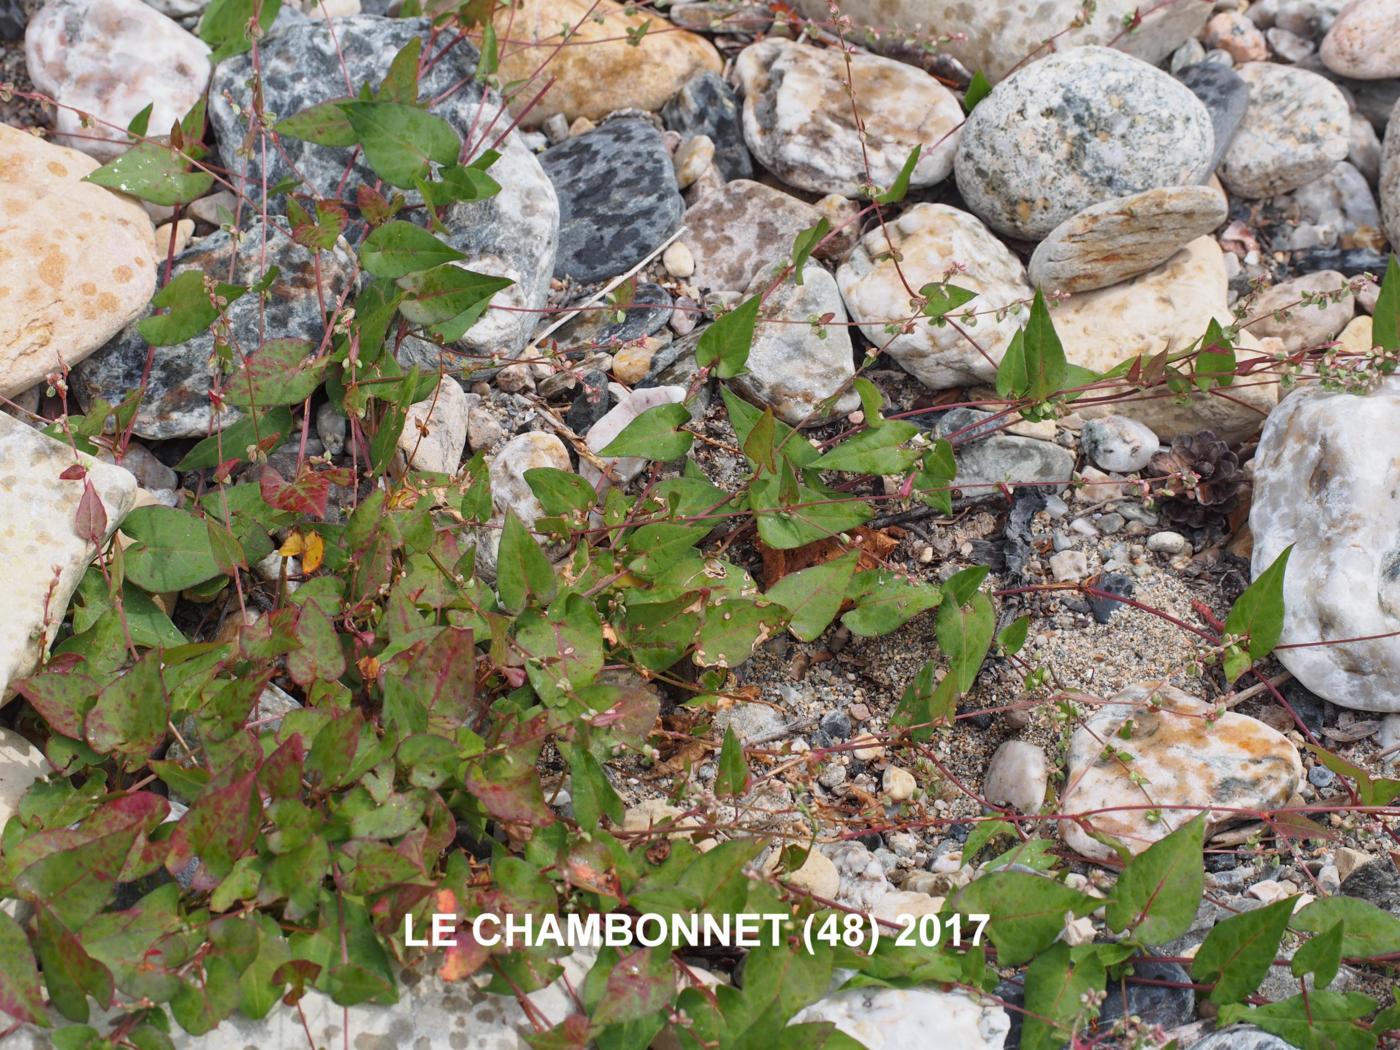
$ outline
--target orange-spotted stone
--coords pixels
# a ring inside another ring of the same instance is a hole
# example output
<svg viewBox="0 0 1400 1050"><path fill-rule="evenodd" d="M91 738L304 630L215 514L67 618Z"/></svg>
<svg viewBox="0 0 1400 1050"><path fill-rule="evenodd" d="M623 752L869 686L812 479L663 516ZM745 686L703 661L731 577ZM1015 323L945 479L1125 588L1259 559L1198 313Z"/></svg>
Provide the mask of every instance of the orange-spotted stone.
<svg viewBox="0 0 1400 1050"><path fill-rule="evenodd" d="M80 180L99 165L85 154L49 143L16 128L0 124L0 396L9 397L86 358L143 311L155 288L156 264L152 223L135 200Z"/></svg>
<svg viewBox="0 0 1400 1050"><path fill-rule="evenodd" d="M1060 813L1081 818L1098 833L1116 839L1136 855L1205 810L1208 832L1228 824L1248 820L1288 802L1303 773L1297 750L1282 735L1254 718L1229 711L1212 720L1212 706L1178 689L1148 681L1131 686L1092 713L1072 737L1068 759L1068 780L1059 805ZM1061 835L1067 846L1092 859L1111 860L1114 852L1086 832L1076 820L1061 820Z"/></svg>

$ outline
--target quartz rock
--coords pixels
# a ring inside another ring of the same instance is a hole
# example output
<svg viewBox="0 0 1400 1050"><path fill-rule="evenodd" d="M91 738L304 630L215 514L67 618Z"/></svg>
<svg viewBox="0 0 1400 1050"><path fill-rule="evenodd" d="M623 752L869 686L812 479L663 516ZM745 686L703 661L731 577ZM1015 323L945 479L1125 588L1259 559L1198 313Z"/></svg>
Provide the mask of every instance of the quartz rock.
<svg viewBox="0 0 1400 1050"><path fill-rule="evenodd" d="M744 291L758 272L789 258L794 237L817 224L822 215L812 206L779 190L751 180L737 179L697 200L684 214L684 230L678 242L690 247L695 267L690 283L703 291Z"/></svg>
<svg viewBox="0 0 1400 1050"><path fill-rule="evenodd" d="M1084 47L1061 52L1022 68L995 87L968 116L956 157L957 185L969 207L993 228L1009 236L1038 240L1085 207L1156 187L1203 182L1209 174L1214 140L1210 115L1195 94L1162 71L1120 52L1098 47Z"/></svg>
<svg viewBox="0 0 1400 1050"><path fill-rule="evenodd" d="M744 90L743 123L746 140L754 155L783 182L818 193L836 192L855 198L869 181L882 188L892 184L916 144L922 150L909 182L912 188L940 183L951 171L963 112L957 98L935 78L912 66L880 57L812 47L772 37L743 49L734 68ZM852 91L862 111L864 135L855 128L851 99Z"/></svg>
<svg viewBox="0 0 1400 1050"><path fill-rule="evenodd" d="M1138 421L1121 416L1111 415L1086 421L1081 432L1081 443L1087 457L1096 465L1105 470L1118 473L1134 473L1145 468L1159 446L1158 438L1149 427Z"/></svg>
<svg viewBox="0 0 1400 1050"><path fill-rule="evenodd" d="M1330 393L1312 385L1285 397L1266 423L1256 454L1250 525L1254 540L1252 563L1256 575L1271 564L1287 546L1293 546L1284 581L1285 616L1281 640L1284 644L1379 635L1400 631L1400 465L1393 446L1377 436L1400 432L1400 379L1389 378L1368 395ZM1385 713L1400 712L1400 650L1392 636L1337 645L1275 650L1278 658L1310 691L1344 708Z"/></svg>
<svg viewBox="0 0 1400 1050"><path fill-rule="evenodd" d="M1304 69L1265 62L1249 62L1236 71L1250 87L1250 103L1243 120L1219 167L1220 180L1231 193L1248 198L1268 197L1293 190L1321 176L1347 156L1350 121L1348 105L1340 90L1326 79Z"/></svg>
<svg viewBox="0 0 1400 1050"><path fill-rule="evenodd" d="M1293 1045L1280 1037L1251 1026L1234 1025L1212 1033L1193 1045L1193 1050L1294 1050Z"/></svg>
<svg viewBox="0 0 1400 1050"><path fill-rule="evenodd" d="M105 512L104 543L135 504L137 489L135 477L127 470L86 457L8 415L0 414L0 588L7 597L7 613L0 621L0 703L7 694L11 682L33 672L64 619L68 603L97 549L78 533L75 521L86 480L62 480L60 476L77 462L82 464Z"/></svg>
<svg viewBox="0 0 1400 1050"><path fill-rule="evenodd" d="M1011 1025L1006 1010L990 1000L980 1002L962 990L942 991L932 987L898 988L866 987L835 992L798 1012L789 1023L793 1025L827 1022L869 1050L903 1050L928 1045L929 1033L937 1033L944 1045L962 1050L1001 1050Z"/></svg>
<svg viewBox="0 0 1400 1050"><path fill-rule="evenodd" d="M1155 268L1193 239L1209 233L1224 223L1228 211L1225 198L1209 186L1185 185L1156 188L1093 205L1062 222L1037 247L1028 266L1032 284L1047 290L1078 292L1109 286Z"/></svg>
<svg viewBox="0 0 1400 1050"><path fill-rule="evenodd" d="M29 20L25 41L27 69L36 88L59 102L54 121L59 141L105 161L116 158L132 144L124 130L143 108L152 106L148 127L150 135L163 135L196 104L210 81L210 47L172 20L139 0L51 0ZM81 113L91 114L97 126L83 127Z"/></svg>
<svg viewBox="0 0 1400 1050"><path fill-rule="evenodd" d="M1343 76L1368 80L1400 77L1400 0L1354 0L1342 9L1324 38L1320 48L1320 57L1329 69Z"/></svg>
<svg viewBox="0 0 1400 1050"><path fill-rule="evenodd" d="M586 438L587 447L596 453L609 444L635 419L645 411L663 404L684 402L687 388L678 386L640 387L626 396L588 431ZM609 468L607 477L591 462L584 458L580 463L580 475L602 493L613 483L623 484L635 477L644 469L647 461L637 457L600 457Z"/></svg>
<svg viewBox="0 0 1400 1050"><path fill-rule="evenodd" d="M474 530L477 538L477 568L490 578L494 578L502 527L508 512L513 514L529 529L545 512L525 477L527 471L537 468L549 468L571 472L572 466L567 448L556 435L540 431L531 431L512 438L499 448L489 460L489 476L494 512L489 526Z"/></svg>
<svg viewBox="0 0 1400 1050"><path fill-rule="evenodd" d="M50 772L51 768L41 751L27 739L10 729L0 728L0 826L18 811L19 803L34 781ZM15 902L6 901L7 907Z"/></svg>
<svg viewBox="0 0 1400 1050"><path fill-rule="evenodd" d="M915 204L896 219L866 233L836 276L851 317L860 324L866 336L925 385L939 390L970 382L991 380L1010 340L1024 321L1025 311L1013 308L998 320L997 311L1033 297L1021 262L974 216L944 204ZM955 265L961 268L952 283L977 295L949 316L946 324L915 323L913 330L890 337L884 325L912 313L905 278L914 289L943 280ZM959 320L967 310L978 313L975 327ZM897 269L891 255L894 250L902 257Z"/></svg>
<svg viewBox="0 0 1400 1050"><path fill-rule="evenodd" d="M451 376L444 376L433 394L409 407L406 422L398 440L398 445L411 468L431 472L453 474L460 464L467 440L469 405L466 392Z"/></svg>
<svg viewBox="0 0 1400 1050"><path fill-rule="evenodd" d="M1335 271L1322 270L1286 280L1262 292L1250 306L1248 328L1256 337L1276 337L1281 341L1284 349L1291 353L1306 349L1316 349L1333 340L1355 315L1355 303L1346 278Z"/></svg>
<svg viewBox="0 0 1400 1050"><path fill-rule="evenodd" d="M1209 723L1205 717L1215 709L1208 703L1161 682L1135 684L1092 711L1070 740L1068 778L1058 807L1062 813L1083 816L1097 831L1119 840L1135 855L1206 810L1207 833L1243 818L1239 811L1266 811L1286 804L1302 776L1302 765L1295 747L1279 733L1251 717L1228 711ZM1114 859L1113 852L1083 831L1075 821L1061 821L1060 831L1067 846L1096 861ZM1111 740L1115 749L1133 756L1130 762L1104 757L1104 741Z"/></svg>
<svg viewBox="0 0 1400 1050"><path fill-rule="evenodd" d="M1385 232L1392 245L1400 244L1400 119L1395 115L1400 113L1400 102L1397 102L1387 127L1383 143L1380 165L1379 198Z"/></svg>
<svg viewBox="0 0 1400 1050"><path fill-rule="evenodd" d="M0 123L0 222L5 226L0 245L0 396L11 397L45 380L46 375L77 364L143 312L155 288L156 268L152 224L142 208L132 199L80 180L98 165L83 153L55 145Z"/></svg>
<svg viewBox="0 0 1400 1050"><path fill-rule="evenodd" d="M1040 747L1027 741L1007 740L999 746L989 762L983 781L983 798L994 804L1006 804L1019 813L1030 814L1038 813L1044 800L1050 769L1049 761Z"/></svg>

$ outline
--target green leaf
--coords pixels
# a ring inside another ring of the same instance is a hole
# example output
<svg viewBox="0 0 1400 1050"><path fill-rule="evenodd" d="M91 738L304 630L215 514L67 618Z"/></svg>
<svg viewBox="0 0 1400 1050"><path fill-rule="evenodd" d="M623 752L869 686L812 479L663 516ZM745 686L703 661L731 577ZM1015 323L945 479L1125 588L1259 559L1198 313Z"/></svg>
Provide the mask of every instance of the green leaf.
<svg viewBox="0 0 1400 1050"><path fill-rule="evenodd" d="M997 634L996 641L1003 653L1007 655L1014 655L1022 649L1027 641L1030 619L1028 615L1024 615L1018 618Z"/></svg>
<svg viewBox="0 0 1400 1050"><path fill-rule="evenodd" d="M865 637L874 637L890 633L920 613L938 605L943 596L937 586L916 581L882 568L856 573L848 596L855 602L856 608L842 615L842 623L855 634Z"/></svg>
<svg viewBox="0 0 1400 1050"><path fill-rule="evenodd" d="M714 788L716 795L722 797L734 797L742 795L747 788L749 780L749 768L743 749L732 727L726 727Z"/></svg>
<svg viewBox="0 0 1400 1050"><path fill-rule="evenodd" d="M978 103L991 92L992 86L980 69L973 74L964 94L963 105L966 112L971 113Z"/></svg>
<svg viewBox="0 0 1400 1050"><path fill-rule="evenodd" d="M174 468L178 471L190 471L213 467L224 461L233 460L247 460L249 446L276 447L292 430L292 417L289 409L279 406L262 413L245 414L219 432L203 439L188 452Z"/></svg>
<svg viewBox="0 0 1400 1050"><path fill-rule="evenodd" d="M919 160L922 147L921 143L915 145L911 151L892 185L885 191L874 196L875 203L886 205L898 203L904 199L907 194L910 180Z"/></svg>
<svg viewBox="0 0 1400 1050"><path fill-rule="evenodd" d="M898 447L919 432L917 426L904 420L891 420L861 431L832 448L811 464L812 469L831 470L877 475L901 474L922 458L923 453L918 450Z"/></svg>
<svg viewBox="0 0 1400 1050"><path fill-rule="evenodd" d="M164 739L169 712L160 672L161 650L150 650L129 670L102 690L85 719L86 741L99 753L120 755L128 770L142 765Z"/></svg>
<svg viewBox="0 0 1400 1050"><path fill-rule="evenodd" d="M1293 929L1320 935L1339 922L1344 923L1345 931L1341 946L1341 955L1350 958L1369 958L1400 953L1400 918L1362 899L1342 896L1320 898L1300 910L1292 919Z"/></svg>
<svg viewBox="0 0 1400 1050"><path fill-rule="evenodd" d="M947 314L966 304L976 297L977 293L949 282L945 281L923 285L919 293L924 302L921 313L930 319L930 323L940 322Z"/></svg>
<svg viewBox="0 0 1400 1050"><path fill-rule="evenodd" d="M1291 962L1291 971L1295 977L1302 978L1310 973L1314 975L1315 988L1324 988L1334 980L1340 968L1345 923L1341 919L1325 931L1314 936L1297 949Z"/></svg>
<svg viewBox="0 0 1400 1050"><path fill-rule="evenodd" d="M312 395L324 380L331 358L309 356L315 351L315 344L308 340L287 338L266 340L242 361L225 386L225 397L230 403L241 407L291 405L303 402Z"/></svg>
<svg viewBox="0 0 1400 1050"><path fill-rule="evenodd" d="M937 620L936 633L939 644L949 661L952 676L956 678L959 690L964 693L971 689L991 644L995 630L995 613L990 600L985 594L976 591L965 604L959 604L956 600L942 601Z"/></svg>
<svg viewBox="0 0 1400 1050"><path fill-rule="evenodd" d="M528 469L524 473L525 480L547 515L562 516L576 512L585 513L593 507L597 499L596 491L586 480L575 473L554 468L542 467Z"/></svg>
<svg viewBox="0 0 1400 1050"><path fill-rule="evenodd" d="M1372 776L1365 770L1316 745L1306 744L1307 749L1312 751L1326 768L1353 781L1361 805L1372 807L1384 807L1400 796L1400 780Z"/></svg>
<svg viewBox="0 0 1400 1050"><path fill-rule="evenodd" d="M0 1010L21 1021L43 1025L48 1025L48 1017L43 1005L43 996L33 954L23 930L7 912L0 911Z"/></svg>
<svg viewBox="0 0 1400 1050"><path fill-rule="evenodd" d="M1203 850L1205 814L1199 815L1153 844L1126 865L1113 889L1106 911L1108 926L1116 932L1132 928L1134 940L1143 945L1159 945L1179 937L1189 929L1195 917L1204 888Z"/></svg>
<svg viewBox="0 0 1400 1050"><path fill-rule="evenodd" d="M1233 347L1225 335L1218 321L1212 318L1201 341L1201 348L1194 358L1194 372L1196 384L1199 390L1206 391L1214 387L1228 387L1233 383L1236 364L1236 355Z"/></svg>
<svg viewBox="0 0 1400 1050"><path fill-rule="evenodd" d="M684 456L694 442L694 434L678 429L690 421L690 413L683 403L666 403L646 410L631 421L609 444L599 451L599 455L611 457L637 457L664 462Z"/></svg>
<svg viewBox="0 0 1400 1050"><path fill-rule="evenodd" d="M198 35L215 50L209 59L214 63L249 50L253 44L248 28L256 9L258 26L263 33L271 28L281 8L281 0L213 0L199 22Z"/></svg>
<svg viewBox="0 0 1400 1050"><path fill-rule="evenodd" d="M348 98L337 98L318 103L275 123L273 130L279 134L327 147L344 148L354 146L358 140L355 130L351 125L342 106L345 102L354 101Z"/></svg>
<svg viewBox="0 0 1400 1050"><path fill-rule="evenodd" d="M1022 398L1029 389L1029 379L1026 362L1024 329L1018 329L1013 335L1004 351L995 379L995 388L998 395L1003 398Z"/></svg>
<svg viewBox="0 0 1400 1050"><path fill-rule="evenodd" d="M89 173L83 180L140 198L151 203L168 206L189 203L205 195L213 184L214 176L206 172L188 172L190 158L162 142L146 141L137 144L121 156Z"/></svg>
<svg viewBox="0 0 1400 1050"><path fill-rule="evenodd" d="M570 783L574 815L582 827L596 827L605 814L616 825L621 825L624 818L624 805L612 785L602 764L584 747L575 745L567 749L571 777Z"/></svg>
<svg viewBox="0 0 1400 1050"><path fill-rule="evenodd" d="M1060 340L1056 332L1042 293L1038 289L1033 301L1029 318L1024 328L1023 349L1028 384L1026 393L1033 401L1044 401L1055 395L1064 385L1067 374L1067 360Z"/></svg>
<svg viewBox="0 0 1400 1050"><path fill-rule="evenodd" d="M795 238L792 251L793 282L799 286L803 285L803 270L812 253L830 231L830 223L827 218L821 217L816 225L801 232Z"/></svg>
<svg viewBox="0 0 1400 1050"><path fill-rule="evenodd" d="M766 596L786 608L789 614L789 628L797 639L810 642L817 639L837 615L843 602L858 559L858 551L851 551L839 558L785 576L769 589Z"/></svg>
<svg viewBox="0 0 1400 1050"><path fill-rule="evenodd" d="M1245 640L1243 645L1233 644L1227 649L1224 668L1227 678L1232 684L1255 663L1269 655L1281 637L1285 613L1283 593L1286 568L1293 547L1290 543L1279 555L1270 566L1260 573L1235 602L1226 620L1224 633Z"/></svg>
<svg viewBox="0 0 1400 1050"><path fill-rule="evenodd" d="M908 684L891 719L891 726L912 727L910 735L915 741L924 742L931 738L936 725L949 722L955 714L957 700L960 695L958 675L946 674L942 681L935 681L935 661L927 661Z"/></svg>
<svg viewBox="0 0 1400 1050"><path fill-rule="evenodd" d="M396 220L384 224L373 230L361 245L359 253L362 267L372 275L383 278L394 279L463 259L464 255L421 227L406 221Z"/></svg>
<svg viewBox="0 0 1400 1050"><path fill-rule="evenodd" d="M983 914L991 916L987 931L997 949L998 966L1014 966L1026 962L1051 945L1061 933L1067 912L1081 917L1099 906L1096 900L1050 878L1013 871L995 871L982 876L949 897L943 912L965 916Z"/></svg>
<svg viewBox="0 0 1400 1050"><path fill-rule="evenodd" d="M214 305L204 283L206 277L202 271L195 269L181 272L155 294L151 306L168 312L154 314L138 322L138 329L143 339L155 346L164 346L182 343L206 331L220 316L221 308ZM239 298L246 290L243 286L219 283L216 287L216 294L230 303Z"/></svg>
<svg viewBox="0 0 1400 1050"><path fill-rule="evenodd" d="M1102 992L1107 978L1104 965L1097 952L1090 950L1075 961L1069 945L1056 942L1033 961L1026 973L1024 1002L1026 1013L1023 1021L1021 1050L1057 1050L1064 1045L1074 1022L1079 1021L1078 1029L1082 1031L1084 1023L1097 1016L1098 1010L1085 1004L1085 994Z"/></svg>
<svg viewBox="0 0 1400 1050"><path fill-rule="evenodd" d="M1219 1012L1219 1024L1223 1026L1238 1023L1249 1024L1278 1036L1302 1050L1374 1050L1377 1043L1376 1034L1359 1022L1375 1008L1375 1001L1364 994L1314 991L1307 994L1253 1008L1237 1004L1224 1005Z"/></svg>
<svg viewBox="0 0 1400 1050"><path fill-rule="evenodd" d="M504 522L498 554L497 585L502 607L509 612L517 613L524 609L532 595L543 605L553 598L556 586L553 568L526 527L512 511L508 511Z"/></svg>
<svg viewBox="0 0 1400 1050"><path fill-rule="evenodd" d="M400 103L381 101L352 101L340 103L363 150L366 161L378 175L393 186L408 189L414 188L415 180L429 175L432 163L447 165L454 163L461 148L460 138L448 122L422 109Z"/></svg>
<svg viewBox="0 0 1400 1050"><path fill-rule="evenodd" d="M1261 908L1226 918L1212 928L1195 956L1191 966L1192 977L1199 982L1216 984L1209 997L1212 1002L1222 1004L1236 1002L1253 993L1269 972L1288 924L1295 902L1291 897Z"/></svg>
<svg viewBox="0 0 1400 1050"><path fill-rule="evenodd" d="M185 511L158 505L134 509L123 521L121 530L136 543L125 554L125 568L128 580L148 591L156 594L183 590L221 574L210 546L208 531L203 520Z"/></svg>
<svg viewBox="0 0 1400 1050"><path fill-rule="evenodd" d="M395 55L376 95L379 100L412 105L418 101L418 70L423 38L414 35Z"/></svg>
<svg viewBox="0 0 1400 1050"><path fill-rule="evenodd" d="M717 363L716 374L721 378L731 378L744 372L751 346L762 297L753 296L706 328L698 340L695 353L697 363L703 368Z"/></svg>
<svg viewBox="0 0 1400 1050"><path fill-rule="evenodd" d="M471 313L473 322L495 294L513 283L510 279L477 273L451 264L405 275L397 282L409 294L399 303L399 312L412 323L426 325L450 322L464 314Z"/></svg>
<svg viewBox="0 0 1400 1050"><path fill-rule="evenodd" d="M1374 345L1393 352L1400 351L1400 262L1395 254L1391 253L1373 313L1372 340Z"/></svg>

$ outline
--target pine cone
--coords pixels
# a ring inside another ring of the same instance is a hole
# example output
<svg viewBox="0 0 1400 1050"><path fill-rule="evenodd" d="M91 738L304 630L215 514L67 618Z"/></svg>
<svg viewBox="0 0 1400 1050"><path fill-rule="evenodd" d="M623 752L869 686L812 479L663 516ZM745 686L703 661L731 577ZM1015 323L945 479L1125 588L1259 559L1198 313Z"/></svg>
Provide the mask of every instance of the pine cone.
<svg viewBox="0 0 1400 1050"><path fill-rule="evenodd" d="M1154 455L1148 468L1153 475L1166 476L1157 489L1161 509L1166 518L1176 524L1200 529L1213 519L1224 519L1237 504L1246 481L1240 474L1238 456L1210 430L1204 430L1194 434L1180 436L1173 440L1170 450Z"/></svg>

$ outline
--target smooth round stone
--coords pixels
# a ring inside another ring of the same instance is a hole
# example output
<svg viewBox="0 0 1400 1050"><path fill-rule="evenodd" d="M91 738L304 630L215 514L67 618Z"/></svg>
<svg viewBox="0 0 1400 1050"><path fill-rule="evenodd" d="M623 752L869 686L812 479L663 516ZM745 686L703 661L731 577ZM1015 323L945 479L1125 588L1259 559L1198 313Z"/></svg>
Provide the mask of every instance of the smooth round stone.
<svg viewBox="0 0 1400 1050"><path fill-rule="evenodd" d="M148 127L150 135L164 135L201 98L210 79L210 47L175 22L139 0L52 0L30 19L25 38L27 68L36 88L59 102L54 118L58 141L105 161L115 158L131 146L125 128L148 104L152 106ZM90 114L99 123L84 128L81 114Z"/></svg>
<svg viewBox="0 0 1400 1050"><path fill-rule="evenodd" d="M1322 270L1281 282L1262 292L1250 306L1248 328L1257 337L1275 337L1280 339L1285 350L1291 353L1310 348L1318 348L1333 340L1355 315L1355 302L1346 277L1336 271Z"/></svg>
<svg viewBox="0 0 1400 1050"><path fill-rule="evenodd" d="M1144 469L1159 446L1158 438L1152 430L1141 422L1122 416L1112 415L1086 421L1081 432L1081 443L1086 455L1097 466L1105 470L1118 473L1132 473Z"/></svg>
<svg viewBox="0 0 1400 1050"><path fill-rule="evenodd" d="M1179 964L1154 960L1133 963L1131 975L1110 982L1094 1030L1103 1034L1125 1016L1136 1016L1146 1025L1169 1030L1190 1021L1194 1015L1195 997L1189 973ZM1142 980L1172 982L1179 987L1146 983Z"/></svg>
<svg viewBox="0 0 1400 1050"><path fill-rule="evenodd" d="M715 72L707 70L691 78L662 109L662 118L667 128L678 132L686 138L702 135L708 136L715 146L715 164L727 180L752 178L753 172L752 160L744 141L740 105L733 89Z"/></svg>
<svg viewBox="0 0 1400 1050"><path fill-rule="evenodd" d="M1024 311L1008 310L1000 319L996 314L1012 304L1030 299L1033 294L1020 261L974 216L947 205L923 203L909 208L899 218L865 234L836 277L848 309L872 343L883 348L904 368L931 389L944 389L971 382L992 380L1007 346L1024 321ZM944 280L954 265L961 267L950 283L978 294L939 325L916 321L912 331L889 335L884 326L911 311L905 280L915 289ZM975 326L959 319L968 309L977 313ZM897 252L901 259L897 268L890 253Z"/></svg>
<svg viewBox="0 0 1400 1050"><path fill-rule="evenodd" d="M1321 58L1327 67L1340 75L1367 80L1400 77L1400 0L1353 0L1340 13L1323 39L1319 52Z"/></svg>
<svg viewBox="0 0 1400 1050"><path fill-rule="evenodd" d="M1034 285L1049 290L1079 292L1109 286L1155 268L1192 239L1211 232L1226 220L1228 209L1225 197L1209 186L1183 185L1156 188L1094 205L1062 222L1036 248L1029 265L1029 275Z"/></svg>
<svg viewBox="0 0 1400 1050"><path fill-rule="evenodd" d="M1031 814L1038 813L1044 800L1050 768L1048 760L1040 747L1027 741L1007 740L999 746L989 762L983 781L983 797L992 804L1007 804L1018 813Z"/></svg>
<svg viewBox="0 0 1400 1050"><path fill-rule="evenodd" d="M956 459L957 473L955 485L961 494L960 499L969 502L1004 499L1003 486L1014 488L1020 485L1044 488L1066 484L1073 474L1075 458L1070 451L1053 442L995 433L995 423L980 429L989 436L977 437L979 424L994 414L967 408L957 408L942 414L931 428L935 436L957 441Z"/></svg>
<svg viewBox="0 0 1400 1050"><path fill-rule="evenodd" d="M39 749L23 736L9 729L0 728L0 822L5 822L17 812L19 803L34 781L50 772L50 766Z"/></svg>
<svg viewBox="0 0 1400 1050"><path fill-rule="evenodd" d="M927 73L910 65L874 56L821 49L773 37L743 49L734 66L744 92L743 127L750 150L774 175L791 185L818 193L836 192L854 198L871 182L881 189L891 186L915 146L922 150L910 179L910 187L932 186L951 173L963 112L955 95ZM853 93L861 109L864 137L856 127L851 98Z"/></svg>
<svg viewBox="0 0 1400 1050"><path fill-rule="evenodd" d="M1203 182L1209 173L1214 138L1210 115L1196 96L1182 84L1146 63L1119 52L1099 47L1084 47L1058 53L1020 70L998 85L971 113L963 130L955 164L958 186L970 208L993 228L1006 235L1036 240L1047 235L1060 223L1091 205L1156 187Z"/></svg>
<svg viewBox="0 0 1400 1050"><path fill-rule="evenodd" d="M1331 393L1312 385L1285 398L1267 421L1256 454L1250 525L1254 538L1252 566L1256 575L1269 566L1287 546L1293 546L1284 581L1284 620L1281 643L1291 644L1377 636L1400 631L1400 462L1393 443L1380 437L1400 433L1400 379L1391 377L1367 395ZM1341 707L1376 712L1400 712L1400 648L1390 636L1370 640L1275 650L1280 661L1306 688Z"/></svg>
<svg viewBox="0 0 1400 1050"><path fill-rule="evenodd" d="M1222 11L1210 19L1205 28L1203 42L1207 47L1225 50L1236 62L1263 61L1269 57L1269 49L1264 35L1254 23L1242 13L1235 11Z"/></svg>
<svg viewBox="0 0 1400 1050"><path fill-rule="evenodd" d="M1210 115L1214 134L1214 143L1210 165L1211 172L1215 170L1233 138L1249 105L1249 87L1233 68L1216 62L1203 60L1180 70L1177 76L1205 105Z"/></svg>
<svg viewBox="0 0 1400 1050"><path fill-rule="evenodd" d="M822 216L816 208L784 192L761 183L742 179L732 181L701 198L684 213L685 231L677 241L691 248L695 268L690 283L702 291L728 291L743 292L758 272L789 257L795 236L817 224Z"/></svg>
<svg viewBox="0 0 1400 1050"><path fill-rule="evenodd" d="M631 117L614 119L545 151L539 158L558 195L560 211L559 243L554 275L584 282L601 280L630 270L676 230L684 210L672 161L660 131L643 119Z"/></svg>
<svg viewBox="0 0 1400 1050"><path fill-rule="evenodd" d="M1001 1050L1011 1026L1007 1010L991 1000L977 1000L961 990L943 991L933 987L897 988L866 987L836 992L801 1010L789 1023L794 1025L826 1022L867 1050L901 1050L926 1044L930 1033L937 1033L944 1045L962 1050Z"/></svg>
<svg viewBox="0 0 1400 1050"><path fill-rule="evenodd" d="M1208 1035L1203 1039L1193 1045L1193 1050L1295 1050L1292 1044L1279 1037L1252 1026L1234 1025Z"/></svg>
<svg viewBox="0 0 1400 1050"><path fill-rule="evenodd" d="M1291 191L1323 175L1347 156L1350 120L1346 99L1338 88L1321 76L1300 68L1264 62L1250 62L1236 70L1250 87L1250 102L1240 126L1217 171L1222 182L1231 193L1248 198L1268 197Z"/></svg>

